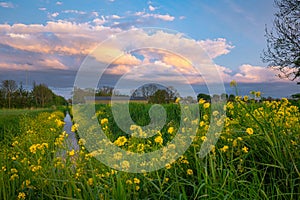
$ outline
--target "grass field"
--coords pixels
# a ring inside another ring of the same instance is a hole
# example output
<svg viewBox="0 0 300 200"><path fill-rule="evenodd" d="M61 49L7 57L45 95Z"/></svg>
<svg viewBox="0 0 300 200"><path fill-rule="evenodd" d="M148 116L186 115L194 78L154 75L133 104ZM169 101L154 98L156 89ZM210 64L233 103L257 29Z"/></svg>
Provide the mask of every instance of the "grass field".
<svg viewBox="0 0 300 200"><path fill-rule="evenodd" d="M69 135L62 131L64 114L60 111L46 111L24 115L22 111L0 111L1 124L0 129L10 124L12 128L4 128L7 139L1 141L0 160L0 199L169 199L300 199L300 115L299 108L290 104L288 100L275 101L258 103L246 98L237 98L235 102L228 102L226 106L226 116L224 126L221 132L216 132L220 137L218 141L207 156L201 158L197 155L203 142L210 139L206 134L210 124L210 118L219 119L219 113L209 111L211 106L208 102L200 101L199 106L200 118L197 122L197 134L188 150L174 162L167 164L161 169L152 172L136 173L130 173L118 171L103 164L94 158L95 154L101 154L101 151L88 152L85 146L86 140L79 139L80 151L68 150L64 142ZM106 135L115 145L127 151L136 152L141 154L159 149L166 145L175 137L179 127L180 117L180 106L175 104L164 105L167 115L165 126L155 136L144 139L131 137L120 130L114 121L110 105L96 105L97 112L96 116ZM148 113L151 105L132 104L130 108L132 119L139 125L147 125L150 120ZM140 126L133 126L131 131L141 135ZM83 125L79 123L72 126L74 131ZM116 155L112 159L120 160L120 155ZM66 154L62 157L60 152L65 149Z"/></svg>

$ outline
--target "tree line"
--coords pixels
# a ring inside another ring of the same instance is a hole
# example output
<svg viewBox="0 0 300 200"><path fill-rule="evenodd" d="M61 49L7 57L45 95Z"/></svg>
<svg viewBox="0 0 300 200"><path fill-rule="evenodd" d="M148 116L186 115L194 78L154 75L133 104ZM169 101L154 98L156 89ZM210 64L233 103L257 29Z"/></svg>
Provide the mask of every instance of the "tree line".
<svg viewBox="0 0 300 200"><path fill-rule="evenodd" d="M62 105L66 105L67 101L61 96L57 95L50 89L49 89L47 85L43 84L39 84L33 83L33 88L30 90L25 89L22 83L18 84L15 80L3 80L0 84L0 108L23 108L40 107L44 108L45 107L49 107L55 105L57 106Z"/></svg>

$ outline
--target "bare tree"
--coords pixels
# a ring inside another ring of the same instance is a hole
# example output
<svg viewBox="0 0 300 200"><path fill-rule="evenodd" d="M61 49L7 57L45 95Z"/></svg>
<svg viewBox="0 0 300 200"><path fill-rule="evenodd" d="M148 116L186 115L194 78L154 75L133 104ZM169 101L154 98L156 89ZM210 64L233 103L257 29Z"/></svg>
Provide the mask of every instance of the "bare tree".
<svg viewBox="0 0 300 200"><path fill-rule="evenodd" d="M287 78L293 81L294 80L300 79L300 0L275 0L275 5L278 9L278 11L275 15L274 24L273 22L274 28L270 30L266 29L267 49L263 51L262 58L264 62L268 63L269 67L273 68L280 71L279 78ZM297 83L300 84L300 82Z"/></svg>

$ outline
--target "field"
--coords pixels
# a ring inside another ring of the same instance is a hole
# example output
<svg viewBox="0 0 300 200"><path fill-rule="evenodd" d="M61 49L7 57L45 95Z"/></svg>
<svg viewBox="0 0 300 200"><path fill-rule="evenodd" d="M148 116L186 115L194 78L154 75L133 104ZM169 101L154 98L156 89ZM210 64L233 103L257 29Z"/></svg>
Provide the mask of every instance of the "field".
<svg viewBox="0 0 300 200"><path fill-rule="evenodd" d="M202 158L198 153L203 143L211 138L206 134L212 122L222 118L218 112L211 112L211 104L202 100L196 105L199 110L199 120L194 120L190 123L196 125L197 133L188 149L177 159L158 170L140 173L130 173L116 170L101 163L95 157L100 156L106 147L102 146L103 150L87 151L86 144L88 139L82 138L78 141L80 147L78 151L70 150L65 143L68 137L67 133L63 131L64 123L64 115L63 111L45 110L36 112L30 111L23 116L23 111L0 111L1 148L0 153L0 199L140 199L300 199L300 116L299 107L292 105L288 100L256 102L245 97L226 104L226 116L222 130L213 134L218 134L219 140L211 149L208 155ZM96 105L96 118L102 126L102 130L112 143L124 150L142 154L160 149L177 136L178 130L184 133L189 131L180 126L182 112L179 104L163 105L166 111L166 123L159 132L148 138L139 138L125 134L116 124L109 105ZM151 104L130 104L131 117L137 124L129 129L136 134L144 134L138 125L143 126L151 122L148 114ZM129 167L131 163L125 163L121 155L116 155L110 159L118 161L123 168ZM79 132L84 125L76 121L71 130Z"/></svg>

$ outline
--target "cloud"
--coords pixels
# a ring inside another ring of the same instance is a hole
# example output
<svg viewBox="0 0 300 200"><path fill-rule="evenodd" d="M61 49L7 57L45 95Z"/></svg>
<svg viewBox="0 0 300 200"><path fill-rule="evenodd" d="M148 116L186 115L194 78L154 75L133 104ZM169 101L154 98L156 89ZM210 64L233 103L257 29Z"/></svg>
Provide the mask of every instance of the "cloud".
<svg viewBox="0 0 300 200"><path fill-rule="evenodd" d="M42 8L37 8L42 11L46 11L47 9L44 7L40 7Z"/></svg>
<svg viewBox="0 0 300 200"><path fill-rule="evenodd" d="M0 2L0 7L7 8L14 8L14 4L10 2Z"/></svg>
<svg viewBox="0 0 300 200"><path fill-rule="evenodd" d="M121 17L117 15L111 15L110 18L113 19L121 19Z"/></svg>
<svg viewBox="0 0 300 200"><path fill-rule="evenodd" d="M59 1L58 2L57 0L56 5L62 5L63 3Z"/></svg>
<svg viewBox="0 0 300 200"><path fill-rule="evenodd" d="M70 13L83 15L87 13L86 12L77 10L65 10L61 12L69 14Z"/></svg>
<svg viewBox="0 0 300 200"><path fill-rule="evenodd" d="M144 15L143 16L143 17L148 18L148 17L152 17L156 19L160 19L164 21L172 21L176 18L175 17L168 14L163 15L159 14L146 14Z"/></svg>
<svg viewBox="0 0 300 200"><path fill-rule="evenodd" d="M154 11L158 8L156 8L151 5L148 6L150 7L148 7L150 11Z"/></svg>
<svg viewBox="0 0 300 200"><path fill-rule="evenodd" d="M187 18L184 16L180 16L179 19L182 20Z"/></svg>
<svg viewBox="0 0 300 200"><path fill-rule="evenodd" d="M199 44L206 50L208 54L211 58L215 58L221 55L224 55L229 53L232 48L234 48L234 46L229 43L229 45L227 42L225 38L220 38L212 40L210 39L199 41Z"/></svg>
<svg viewBox="0 0 300 200"><path fill-rule="evenodd" d="M102 25L106 23L106 18L105 20L104 16L101 16L101 20L100 18L96 18L93 20L93 24L94 23L97 25Z"/></svg>
<svg viewBox="0 0 300 200"><path fill-rule="evenodd" d="M53 14L52 12L51 17L55 17L54 18L58 16L60 14L57 12L54 13Z"/></svg>
<svg viewBox="0 0 300 200"><path fill-rule="evenodd" d="M176 18L175 17L168 14L159 14L147 13L139 11L140 12L136 12L135 11L134 16L138 16L144 18L150 18L159 19L165 21L172 21Z"/></svg>
<svg viewBox="0 0 300 200"><path fill-rule="evenodd" d="M255 66L247 64L244 64L239 67L239 71L232 76L232 79L237 81L238 82L256 83L261 82L271 82L286 81L284 80L280 79L277 77L276 76L277 73L269 68L259 66Z"/></svg>

